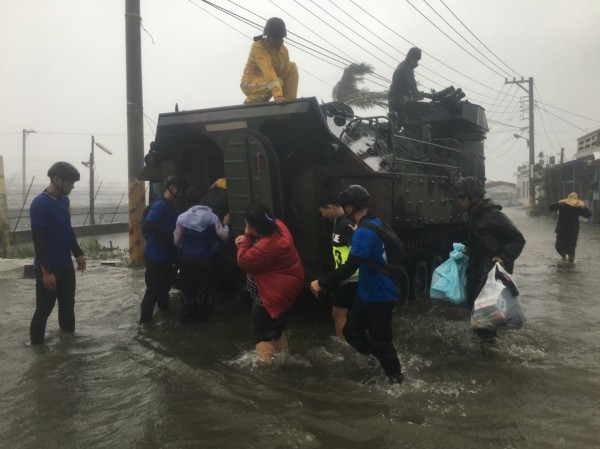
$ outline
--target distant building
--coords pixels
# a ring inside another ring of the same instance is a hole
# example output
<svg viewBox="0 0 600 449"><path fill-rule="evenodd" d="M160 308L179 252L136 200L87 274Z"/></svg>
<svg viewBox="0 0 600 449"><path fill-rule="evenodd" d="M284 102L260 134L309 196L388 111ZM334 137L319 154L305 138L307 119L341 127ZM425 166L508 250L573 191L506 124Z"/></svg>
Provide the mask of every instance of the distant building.
<svg viewBox="0 0 600 449"><path fill-rule="evenodd" d="M491 198L496 203L504 207L508 207L518 205L520 204L519 191L516 184L503 181L490 181L485 184L486 193L486 197Z"/></svg>
<svg viewBox="0 0 600 449"><path fill-rule="evenodd" d="M556 194L557 198L552 198L553 201L564 198L571 192L576 192L591 210L593 215L591 221L594 223L600 223L600 128L577 139L577 150L573 160L565 162L556 166L558 169L558 188Z"/></svg>
<svg viewBox="0 0 600 449"><path fill-rule="evenodd" d="M516 204L523 206L529 206L529 162L524 163L518 167L516 175L517 179L515 199Z"/></svg>
<svg viewBox="0 0 600 449"><path fill-rule="evenodd" d="M600 152L600 129L599 129L581 137L577 139L577 150L575 154L575 159L586 159L594 160L594 152Z"/></svg>

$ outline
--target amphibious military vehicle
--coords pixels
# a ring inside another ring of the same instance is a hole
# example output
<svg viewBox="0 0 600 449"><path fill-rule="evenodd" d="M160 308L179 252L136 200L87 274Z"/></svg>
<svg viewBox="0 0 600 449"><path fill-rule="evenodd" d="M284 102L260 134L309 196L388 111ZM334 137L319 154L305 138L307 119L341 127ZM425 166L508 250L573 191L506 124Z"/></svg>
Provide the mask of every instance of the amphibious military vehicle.
<svg viewBox="0 0 600 449"><path fill-rule="evenodd" d="M330 226L318 213L316 203L324 188L338 191L351 184L361 184L371 193L373 213L391 224L405 244L407 253L405 269L396 274L403 299L426 295L432 269L448 256L453 241L464 241L464 226L462 214L452 194L452 185L457 178L468 175L484 177L483 141L488 128L483 108L473 103L438 100L420 104L399 132L391 116L358 117L347 105L340 103L320 104L316 98L303 98L283 104L265 103L166 113L159 115L155 141L151 143L140 178L150 182L150 200L162 193L162 181L170 174L182 175L196 188L206 191L215 179L226 177L232 235L243 234L245 208L253 202L265 203L289 226L302 258L309 281L319 275L330 257Z"/></svg>

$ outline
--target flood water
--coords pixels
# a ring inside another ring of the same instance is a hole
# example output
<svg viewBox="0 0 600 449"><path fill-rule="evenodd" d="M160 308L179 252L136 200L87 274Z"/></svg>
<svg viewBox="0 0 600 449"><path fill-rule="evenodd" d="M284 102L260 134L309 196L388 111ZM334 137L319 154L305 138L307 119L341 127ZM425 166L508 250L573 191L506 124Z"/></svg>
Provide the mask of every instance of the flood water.
<svg viewBox="0 0 600 449"><path fill-rule="evenodd" d="M58 329L56 310L49 319L44 347L30 347L28 329L34 306L34 280L19 278L22 270L0 273L2 312L0 316L0 448L350 448L600 448L600 256L600 227L582 224L575 266L563 265L554 251L554 223L551 219L526 217L524 210L508 209L507 213L528 239L524 252L517 262L515 272L528 322L523 330L503 332L495 345L481 344L470 332L467 311L435 307L425 302L413 302L399 308L394 317L395 340L407 378L402 386L387 386L378 368L374 368L352 350L330 338L333 331L326 303L304 297L289 321L290 355L270 372L254 368L248 301L231 291L222 295L210 322L197 327L181 327L178 321L178 292L172 292L170 312L156 314L152 326L138 327L139 302L144 289L143 271L88 262L88 270L77 277L76 336L62 335Z"/></svg>

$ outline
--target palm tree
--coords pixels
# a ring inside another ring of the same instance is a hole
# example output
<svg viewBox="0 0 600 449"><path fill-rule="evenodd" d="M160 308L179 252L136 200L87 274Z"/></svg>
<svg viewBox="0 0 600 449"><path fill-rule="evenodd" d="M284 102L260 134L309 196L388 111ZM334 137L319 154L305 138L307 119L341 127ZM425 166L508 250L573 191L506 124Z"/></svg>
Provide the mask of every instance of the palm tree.
<svg viewBox="0 0 600 449"><path fill-rule="evenodd" d="M342 77L334 87L332 93L332 99L362 109L369 109L375 107L381 107L387 109L388 104L387 100L388 96L388 91L371 91L366 88L361 89L357 86L363 82L366 76L374 73L374 69L370 64L364 63L352 63L344 69Z"/></svg>

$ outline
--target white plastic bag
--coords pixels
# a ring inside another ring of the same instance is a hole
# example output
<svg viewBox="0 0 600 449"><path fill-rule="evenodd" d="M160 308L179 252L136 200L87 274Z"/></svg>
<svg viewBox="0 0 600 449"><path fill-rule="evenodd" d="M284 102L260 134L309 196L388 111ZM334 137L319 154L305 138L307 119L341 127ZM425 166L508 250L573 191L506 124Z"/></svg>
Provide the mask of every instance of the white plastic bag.
<svg viewBox="0 0 600 449"><path fill-rule="evenodd" d="M487 329L494 329L500 327L514 328L517 329L522 327L526 319L519 302L517 298L519 294L513 277L500 264L496 263L489 273L485 284L475 301L473 310L471 323L474 328Z"/></svg>
<svg viewBox="0 0 600 449"><path fill-rule="evenodd" d="M464 253L465 246L461 243L453 243L454 250L449 254L449 259L437 267L433 272L430 290L430 299L438 300L446 304L457 306L462 306L466 304L466 269L468 262L468 258Z"/></svg>

